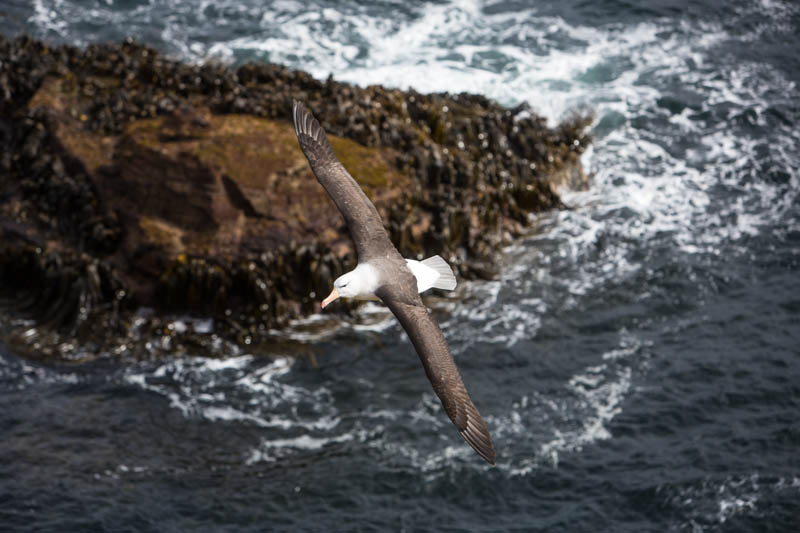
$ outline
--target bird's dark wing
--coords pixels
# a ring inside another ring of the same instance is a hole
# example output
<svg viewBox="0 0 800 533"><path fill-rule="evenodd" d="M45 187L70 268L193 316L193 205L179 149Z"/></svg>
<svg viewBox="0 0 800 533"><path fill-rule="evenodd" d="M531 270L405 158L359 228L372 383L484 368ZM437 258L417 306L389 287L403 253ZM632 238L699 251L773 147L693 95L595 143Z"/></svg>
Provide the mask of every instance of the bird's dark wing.
<svg viewBox="0 0 800 533"><path fill-rule="evenodd" d="M315 175L333 200L345 220L356 248L360 261L366 261L373 257L399 255L388 236L376 208L364 193L358 184L337 159L328 140L325 132L319 123L301 102L295 102L293 110L294 124L300 147L307 158Z"/></svg>
<svg viewBox="0 0 800 533"><path fill-rule="evenodd" d="M389 307L406 331L418 354L435 392L441 401L447 414L459 430L460 434L481 457L491 464L495 464L496 456L486 424L471 400L465 387L442 332L438 325L422 302L416 290L416 284L408 291L408 283L394 283L383 286L376 291L376 295Z"/></svg>

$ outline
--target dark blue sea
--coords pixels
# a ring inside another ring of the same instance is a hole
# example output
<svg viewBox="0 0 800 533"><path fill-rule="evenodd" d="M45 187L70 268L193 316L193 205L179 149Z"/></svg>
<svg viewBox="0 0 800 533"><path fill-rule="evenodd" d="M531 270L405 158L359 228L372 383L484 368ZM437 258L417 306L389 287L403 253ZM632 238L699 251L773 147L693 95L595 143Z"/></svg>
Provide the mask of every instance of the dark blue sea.
<svg viewBox="0 0 800 533"><path fill-rule="evenodd" d="M0 531L341 531L796 532L800 528L800 3L780 0L682 1L372 1L6 0L0 8L0 31L9 37L24 32L49 42L82 45L134 37L186 62L276 62L361 85L381 84L424 91L478 92L510 106L526 102L554 124L576 110L593 110L594 145L582 158L592 183L587 191L563 193L568 209L537 216L530 234L502 252L500 275L492 281L462 282L455 295L428 299L445 332L469 390L490 427L498 453L497 467L488 466L459 438L436 399L405 334L385 309L371 303L353 317L317 314L280 333L293 348L267 357L221 341L218 360L186 354L168 358L104 356L92 363L57 366L34 363L0 347ZM212 320L175 316L169 327L214 332Z"/></svg>

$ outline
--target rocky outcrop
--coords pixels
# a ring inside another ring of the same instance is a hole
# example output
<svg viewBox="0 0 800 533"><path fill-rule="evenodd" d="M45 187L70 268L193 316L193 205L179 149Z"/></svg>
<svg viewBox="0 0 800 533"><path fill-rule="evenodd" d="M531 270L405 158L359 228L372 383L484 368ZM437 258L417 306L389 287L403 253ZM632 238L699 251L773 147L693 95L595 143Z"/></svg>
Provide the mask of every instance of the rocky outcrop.
<svg viewBox="0 0 800 533"><path fill-rule="evenodd" d="M147 306L157 311L215 317L220 328L236 338L259 339L266 331L313 310L336 276L353 266L355 259L343 222L299 150L289 118L293 99L305 101L328 130L334 150L376 205L401 253L410 257L440 254L448 258L463 277L491 277L495 251L525 230L533 212L559 207L558 187L581 185L585 179L578 158L588 141L584 133L588 117L576 117L553 130L527 108L507 109L477 95L426 95L376 86L360 88L273 65L246 65L234 70L216 63L195 67L166 59L150 48L128 42L118 45L54 48L26 38L0 41L0 276L8 305L59 337L103 347L107 340L131 336L133 311ZM64 350L52 349L53 357L66 357Z"/></svg>

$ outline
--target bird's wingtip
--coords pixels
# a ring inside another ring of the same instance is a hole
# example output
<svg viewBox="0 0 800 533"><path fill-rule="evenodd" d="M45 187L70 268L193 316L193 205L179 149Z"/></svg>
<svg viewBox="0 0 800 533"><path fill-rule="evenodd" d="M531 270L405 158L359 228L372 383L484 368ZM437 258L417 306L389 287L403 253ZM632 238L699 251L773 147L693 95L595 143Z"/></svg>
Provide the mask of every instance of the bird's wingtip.
<svg viewBox="0 0 800 533"><path fill-rule="evenodd" d="M487 428L482 418L478 416L468 420L465 426L458 431L466 442L472 447L474 451L491 465L496 465L496 453Z"/></svg>
<svg viewBox="0 0 800 533"><path fill-rule="evenodd" d="M302 108L302 104L297 100L293 99L292 113L293 117L293 120L296 130L298 126L298 118L299 112Z"/></svg>
<svg viewBox="0 0 800 533"><path fill-rule="evenodd" d="M311 112L306 107L303 102L295 99L293 102L293 117L295 128L297 133L307 134L312 135L315 119Z"/></svg>
<svg viewBox="0 0 800 533"><path fill-rule="evenodd" d="M464 432L462 436L470 445L477 454L492 466L496 465L496 452L491 442L478 442L473 435L468 435Z"/></svg>
<svg viewBox="0 0 800 533"><path fill-rule="evenodd" d="M485 458L490 465L495 466L496 464L496 453L494 449L492 448L490 456Z"/></svg>

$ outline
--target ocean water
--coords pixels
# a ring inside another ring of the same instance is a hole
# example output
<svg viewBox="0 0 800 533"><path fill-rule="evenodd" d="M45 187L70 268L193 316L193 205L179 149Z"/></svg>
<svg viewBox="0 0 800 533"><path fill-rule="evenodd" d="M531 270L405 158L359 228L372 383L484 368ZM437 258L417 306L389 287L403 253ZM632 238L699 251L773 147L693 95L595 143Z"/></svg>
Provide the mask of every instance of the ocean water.
<svg viewBox="0 0 800 533"><path fill-rule="evenodd" d="M27 531L383 531L796 531L800 522L800 61L800 4L775 0L527 3L514 1L350 2L133 0L12 2L0 8L0 31L80 45L132 36L186 61L273 61L362 85L377 83L426 91L479 92L510 106L525 101L554 123L576 109L593 109L595 143L583 160L592 180L588 192L564 192L570 209L538 216L531 234L503 252L500 277L490 282L463 282L455 295L430 299L473 398L488 422L498 453L498 465L489 468L462 442L433 394L405 334L381 306L368 304L354 321L317 314L283 333L311 357L258 357L245 347L222 344L218 361L189 356L125 363L110 358L86 365L49 366L32 363L0 348L0 530ZM176 316L172 327L214 331L208 320Z"/></svg>

